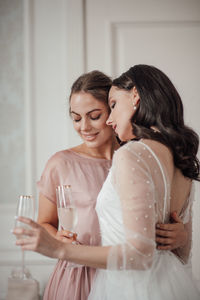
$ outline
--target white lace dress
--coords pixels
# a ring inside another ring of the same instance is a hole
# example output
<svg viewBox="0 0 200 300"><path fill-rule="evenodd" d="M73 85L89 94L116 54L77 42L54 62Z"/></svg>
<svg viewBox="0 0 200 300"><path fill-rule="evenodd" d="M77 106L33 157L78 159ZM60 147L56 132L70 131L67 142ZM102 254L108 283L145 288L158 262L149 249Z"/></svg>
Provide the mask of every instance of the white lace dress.
<svg viewBox="0 0 200 300"><path fill-rule="evenodd" d="M140 300L195 300L200 299L200 295L198 290L192 277L191 268L181 262L191 243L186 244L186 249L180 249L179 258L170 251L160 251L156 249L155 238L155 224L158 222L168 222L170 211L170 180L166 171L167 167L162 164L150 147L143 142L129 142L114 153L113 163L108 176L98 196L96 208L98 215L101 230L102 244L104 246L112 245L109 255L107 265L107 269L98 271L88 300L129 300L133 299ZM183 222L190 224L191 210L191 205L192 201L190 197L187 202L182 212L182 216ZM191 226L188 227L191 236Z"/></svg>

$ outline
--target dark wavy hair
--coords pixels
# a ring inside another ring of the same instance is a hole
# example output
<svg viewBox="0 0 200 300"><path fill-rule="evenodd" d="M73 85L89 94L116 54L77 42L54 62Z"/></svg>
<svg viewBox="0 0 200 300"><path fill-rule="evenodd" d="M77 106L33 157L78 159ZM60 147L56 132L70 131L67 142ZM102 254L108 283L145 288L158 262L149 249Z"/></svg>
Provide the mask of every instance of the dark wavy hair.
<svg viewBox="0 0 200 300"><path fill-rule="evenodd" d="M72 94L76 93L83 92L91 94L94 98L100 101L105 103L109 111L108 100L108 94L112 84L112 80L105 74L97 70L95 70L90 72L82 74L73 84L71 88L71 92L69 97L69 101L71 101L71 98Z"/></svg>
<svg viewBox="0 0 200 300"><path fill-rule="evenodd" d="M142 138L155 140L161 142L172 150L175 166L180 169L183 175L191 179L200 181L199 172L200 166L197 154L199 143L198 135L190 128L184 124L183 109L183 105L179 94L169 78L161 71L153 66L143 65L135 65L113 81L112 85L120 89L123 89L129 91L135 86L140 97L140 101L136 111L131 120L134 136L135 134L137 140ZM152 130L152 127L156 127L159 131Z"/></svg>

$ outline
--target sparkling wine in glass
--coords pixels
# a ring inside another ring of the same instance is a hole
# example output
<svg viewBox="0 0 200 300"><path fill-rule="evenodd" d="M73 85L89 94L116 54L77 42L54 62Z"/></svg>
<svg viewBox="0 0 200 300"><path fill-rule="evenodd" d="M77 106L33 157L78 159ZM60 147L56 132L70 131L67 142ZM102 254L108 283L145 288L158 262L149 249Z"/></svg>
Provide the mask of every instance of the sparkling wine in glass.
<svg viewBox="0 0 200 300"><path fill-rule="evenodd" d="M78 220L77 210L71 193L71 186L69 185L61 185L56 188L57 204L57 208L59 221L59 225L62 229L70 231L74 233L75 233L75 228L77 224ZM69 267L80 267L81 265L76 264L72 263L68 263Z"/></svg>
<svg viewBox="0 0 200 300"><path fill-rule="evenodd" d="M35 215L35 202L33 196L27 195L21 195L18 200L17 205L15 220L15 227L28 228L29 228L29 226L17 220L19 219L16 219L20 216L29 218L34 219ZM27 279L31 277L29 270L25 267L25 254L23 250L22 251L22 261L21 268L17 270L18 269L13 270L12 273L12 277L14 277L20 279ZM17 235L16 237L17 239L21 238L25 238L25 236L21 235Z"/></svg>

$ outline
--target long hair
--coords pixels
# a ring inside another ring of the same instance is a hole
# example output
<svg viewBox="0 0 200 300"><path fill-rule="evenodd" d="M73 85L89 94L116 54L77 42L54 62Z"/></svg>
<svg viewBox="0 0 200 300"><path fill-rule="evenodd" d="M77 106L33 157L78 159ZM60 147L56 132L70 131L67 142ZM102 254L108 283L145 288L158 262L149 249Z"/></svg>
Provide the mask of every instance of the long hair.
<svg viewBox="0 0 200 300"><path fill-rule="evenodd" d="M124 89L129 91L135 86L140 97L139 105L134 115L131 120L134 134L138 140L142 138L155 140L161 142L172 150L175 166L180 169L183 175L191 179L200 180L199 175L199 170L200 166L197 154L199 143L198 135L190 128L184 124L183 109L183 105L179 94L169 78L161 71L153 66L143 65L135 65L113 81L112 85L120 89ZM153 131L151 127L156 127L159 131Z"/></svg>
<svg viewBox="0 0 200 300"><path fill-rule="evenodd" d="M76 93L83 92L91 94L94 98L102 102L107 106L109 111L108 100L108 95L112 82L112 80L108 76L101 72L96 70L89 72L82 75L74 82L71 88L71 92L70 94L69 101L71 101L71 98L72 94Z"/></svg>

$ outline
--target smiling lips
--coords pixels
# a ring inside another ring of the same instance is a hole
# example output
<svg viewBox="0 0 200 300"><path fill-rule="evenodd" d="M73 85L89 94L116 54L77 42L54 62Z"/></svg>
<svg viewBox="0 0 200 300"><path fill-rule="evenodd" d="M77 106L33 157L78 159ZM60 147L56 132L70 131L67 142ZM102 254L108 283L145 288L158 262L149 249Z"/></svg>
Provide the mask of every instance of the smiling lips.
<svg viewBox="0 0 200 300"><path fill-rule="evenodd" d="M94 133L96 134L82 134L83 138L88 141L93 141L96 137L98 134L99 133Z"/></svg>

